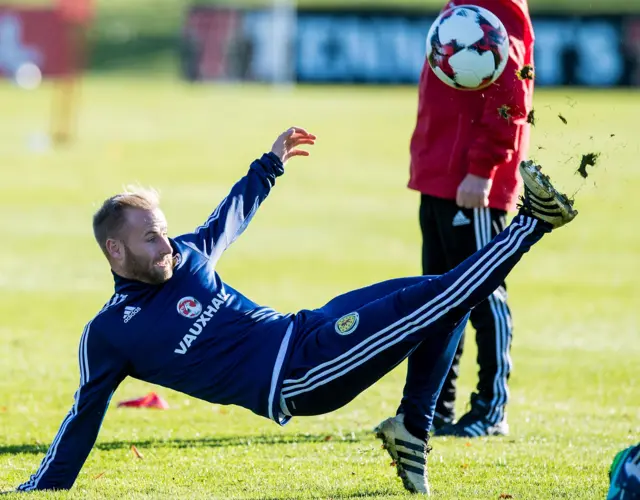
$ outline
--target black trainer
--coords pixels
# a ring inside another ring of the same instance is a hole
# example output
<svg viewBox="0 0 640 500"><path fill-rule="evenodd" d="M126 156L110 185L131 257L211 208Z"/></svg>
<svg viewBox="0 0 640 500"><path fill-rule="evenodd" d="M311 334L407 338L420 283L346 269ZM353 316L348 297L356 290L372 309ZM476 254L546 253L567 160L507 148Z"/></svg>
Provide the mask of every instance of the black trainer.
<svg viewBox="0 0 640 500"><path fill-rule="evenodd" d="M447 425L438 430L433 434L437 436L474 437L504 435L508 435L509 431L509 427L505 415L500 422L495 422L488 419L491 408L489 402L484 400L475 393L471 395L471 407L470 411L461 417L456 423Z"/></svg>
<svg viewBox="0 0 640 500"><path fill-rule="evenodd" d="M433 433L445 427L454 423L454 416L447 414L443 414L436 411L433 418L432 422L431 431Z"/></svg>

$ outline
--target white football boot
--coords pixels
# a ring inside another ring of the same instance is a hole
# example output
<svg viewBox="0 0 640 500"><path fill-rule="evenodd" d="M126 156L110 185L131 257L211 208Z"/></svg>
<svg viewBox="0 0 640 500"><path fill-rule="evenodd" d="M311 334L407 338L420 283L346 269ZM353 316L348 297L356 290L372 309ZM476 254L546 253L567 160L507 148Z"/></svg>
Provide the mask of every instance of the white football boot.
<svg viewBox="0 0 640 500"><path fill-rule="evenodd" d="M524 193L521 198L520 213L533 216L550 224L556 229L566 224L575 218L578 213L573 207L573 201L563 194L558 192L552 185L549 177L541 173L541 167L529 159L520 163L519 170L524 182Z"/></svg>
<svg viewBox="0 0 640 500"><path fill-rule="evenodd" d="M427 469L427 455L431 450L427 442L412 435L405 427L403 413L381 422L374 430L378 438L382 440L383 446L388 452L395 464L398 475L402 480L405 488L412 493L420 493L429 495L429 489Z"/></svg>

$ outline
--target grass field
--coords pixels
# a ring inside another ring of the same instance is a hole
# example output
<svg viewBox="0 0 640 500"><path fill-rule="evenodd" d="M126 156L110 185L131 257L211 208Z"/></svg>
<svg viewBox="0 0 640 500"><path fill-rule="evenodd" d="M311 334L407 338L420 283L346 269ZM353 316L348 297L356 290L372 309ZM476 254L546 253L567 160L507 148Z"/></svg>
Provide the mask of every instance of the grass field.
<svg viewBox="0 0 640 500"><path fill-rule="evenodd" d="M47 130L51 87L27 93L3 83L0 87L2 180L0 184L0 330L3 347L0 351L0 490L13 488L34 472L70 405L78 380L77 345L82 328L112 293L108 268L92 238L89 222L98 202L128 182L151 184L161 189L172 235L198 226L254 158L270 146L277 133L292 124L304 125L320 137L311 158L293 161L249 229L220 262L221 277L258 302L286 311L319 306L335 294L382 279L419 273L420 244L417 221L417 195L407 190L408 141L414 121L416 97L412 88L300 88L287 92L260 87L188 86L173 81L112 77L86 80L79 142L60 151L46 151L38 137ZM557 182L576 197L580 216L573 224L547 237L518 265L509 282L515 320L510 437L473 440L434 438L429 467L435 499L604 499L607 468L617 450L640 439L639 335L640 271L638 223L640 179L637 119L640 114L640 93L588 92L569 90L536 92L537 123L531 152ZM204 404L180 394L128 379L117 391L114 402L156 389L171 403L170 411L109 409L98 442L71 493L39 493L29 498L396 498L406 494L370 429L396 409L405 372L403 365L348 406L325 417L297 419L282 429L239 408ZM476 379L475 348L470 334L463 360L459 412L463 411ZM585 182L575 174L581 153L602 152L600 162ZM130 445L135 445L145 457L135 458Z"/></svg>

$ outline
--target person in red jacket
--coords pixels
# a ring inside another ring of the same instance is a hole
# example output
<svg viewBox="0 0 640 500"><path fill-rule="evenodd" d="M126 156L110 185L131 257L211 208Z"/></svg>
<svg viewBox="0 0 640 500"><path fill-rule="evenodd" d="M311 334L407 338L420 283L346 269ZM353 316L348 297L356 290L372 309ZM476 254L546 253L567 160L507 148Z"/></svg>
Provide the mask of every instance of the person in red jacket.
<svg viewBox="0 0 640 500"><path fill-rule="evenodd" d="M487 88L475 91L463 91L451 88L438 79L426 60L420 77L417 122L411 141L410 188L421 193L419 217L423 239L422 262L423 274L438 275L451 269L485 245L505 227L507 212L515 208L521 182L517 166L527 156L530 128L526 117L532 105L533 80L521 78L517 73L526 65L533 65L534 35L526 0L472 0L472 4L488 9L501 19L509 35L510 47L508 65L496 82ZM432 429L436 435L480 436L508 434L505 412L509 391L507 385L511 370L510 348L512 336L512 318L507 302L506 286L502 284L490 298L477 306L471 314L470 321L475 330L478 348L479 380L476 393L471 395L471 409L456 422L454 408L459 362L464 343L462 339L447 378L441 390ZM468 4L470 0L454 0L448 2L444 10L463 4ZM418 349L413 355L415 362L429 354Z"/></svg>
<svg viewBox="0 0 640 500"><path fill-rule="evenodd" d="M95 16L95 7L94 0L56 0L55 5L56 11L63 23L69 47L70 71L57 82L52 109L51 128L52 141L57 145L66 144L73 139L76 119L80 102L80 80L88 62L89 44L89 32Z"/></svg>

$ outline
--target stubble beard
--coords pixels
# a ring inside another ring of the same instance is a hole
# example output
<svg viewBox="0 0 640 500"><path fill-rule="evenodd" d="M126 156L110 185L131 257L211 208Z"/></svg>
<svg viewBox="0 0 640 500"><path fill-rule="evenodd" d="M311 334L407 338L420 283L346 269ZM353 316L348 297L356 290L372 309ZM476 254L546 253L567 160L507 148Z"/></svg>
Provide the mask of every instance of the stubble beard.
<svg viewBox="0 0 640 500"><path fill-rule="evenodd" d="M157 285L164 283L172 277L173 273L173 260L167 259L171 261L164 267L155 266L154 262L146 262L138 257L125 245L126 265L126 272L134 279L148 284Z"/></svg>

